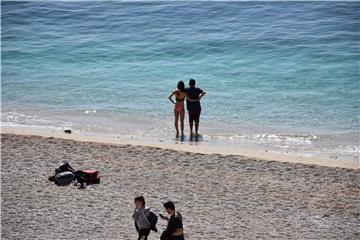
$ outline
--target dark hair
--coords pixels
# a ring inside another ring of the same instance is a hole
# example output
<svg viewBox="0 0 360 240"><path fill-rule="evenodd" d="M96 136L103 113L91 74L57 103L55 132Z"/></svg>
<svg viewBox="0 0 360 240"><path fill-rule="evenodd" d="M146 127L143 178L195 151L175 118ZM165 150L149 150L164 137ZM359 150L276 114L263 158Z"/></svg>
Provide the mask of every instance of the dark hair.
<svg viewBox="0 0 360 240"><path fill-rule="evenodd" d="M137 201L141 201L144 207L145 205L145 200L143 196L137 196L139 197L135 197L135 203Z"/></svg>
<svg viewBox="0 0 360 240"><path fill-rule="evenodd" d="M194 79L190 79L189 84L191 87L195 86L196 81Z"/></svg>
<svg viewBox="0 0 360 240"><path fill-rule="evenodd" d="M171 201L169 201L163 204L164 208L168 209L175 210L175 206L173 202Z"/></svg>
<svg viewBox="0 0 360 240"><path fill-rule="evenodd" d="M184 82L183 81L179 81L177 85L177 88L182 92L185 88Z"/></svg>

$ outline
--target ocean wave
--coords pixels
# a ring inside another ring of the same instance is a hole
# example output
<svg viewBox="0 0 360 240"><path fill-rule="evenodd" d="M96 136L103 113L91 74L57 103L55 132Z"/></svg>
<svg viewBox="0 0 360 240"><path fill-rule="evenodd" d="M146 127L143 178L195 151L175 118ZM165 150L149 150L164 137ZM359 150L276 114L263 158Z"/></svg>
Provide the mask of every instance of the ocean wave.
<svg viewBox="0 0 360 240"><path fill-rule="evenodd" d="M55 129L64 129L62 128L72 127L72 122L68 121L66 121L52 120L37 116L38 115L29 115L17 112L2 112L1 115L1 122L2 126L19 126L34 127L38 128L39 127Z"/></svg>
<svg viewBox="0 0 360 240"><path fill-rule="evenodd" d="M112 112L118 119L125 114L151 119L156 118L169 122L173 119L173 107L167 98L180 79L187 83L190 78L197 79L197 86L208 93L202 100L202 122L234 126L235 132L228 136L208 133L209 139L237 142L261 143L265 145L303 147L318 145L327 141L323 134L358 133L359 117L355 114L359 111L358 58L355 53L359 51L359 3L343 2L313 2L309 3L287 2L177 2L173 1L147 2L42 2L32 1L20 2L6 1L2 3L2 106L9 110L0 116L4 123L46 126L74 126L73 115L60 120L50 114L22 116L28 107L38 109L40 113L44 109L79 112L87 117L107 117L106 113ZM101 123L87 126L85 131L111 132L115 129L102 128ZM24 106L24 111L13 112L9 105ZM337 143L344 143L343 137L337 137Z"/></svg>

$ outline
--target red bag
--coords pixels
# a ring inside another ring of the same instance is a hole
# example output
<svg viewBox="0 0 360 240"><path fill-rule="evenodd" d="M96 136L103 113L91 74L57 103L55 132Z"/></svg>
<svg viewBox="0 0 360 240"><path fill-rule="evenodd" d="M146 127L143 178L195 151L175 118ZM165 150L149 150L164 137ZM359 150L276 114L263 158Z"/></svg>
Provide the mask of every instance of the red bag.
<svg viewBox="0 0 360 240"><path fill-rule="evenodd" d="M84 177L86 181L87 184L99 184L100 182L100 175L98 171L96 170L82 170L83 174L84 172Z"/></svg>

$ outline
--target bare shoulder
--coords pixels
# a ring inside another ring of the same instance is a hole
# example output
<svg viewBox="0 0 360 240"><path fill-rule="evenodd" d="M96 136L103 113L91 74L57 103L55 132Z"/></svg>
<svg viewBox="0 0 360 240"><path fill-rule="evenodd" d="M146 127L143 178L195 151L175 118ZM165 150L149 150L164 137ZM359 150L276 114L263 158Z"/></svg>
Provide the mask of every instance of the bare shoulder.
<svg viewBox="0 0 360 240"><path fill-rule="evenodd" d="M171 96L175 94L177 94L177 90L173 90L172 92L171 90Z"/></svg>
<svg viewBox="0 0 360 240"><path fill-rule="evenodd" d="M173 94L177 95L181 94L181 91L177 89L173 91Z"/></svg>

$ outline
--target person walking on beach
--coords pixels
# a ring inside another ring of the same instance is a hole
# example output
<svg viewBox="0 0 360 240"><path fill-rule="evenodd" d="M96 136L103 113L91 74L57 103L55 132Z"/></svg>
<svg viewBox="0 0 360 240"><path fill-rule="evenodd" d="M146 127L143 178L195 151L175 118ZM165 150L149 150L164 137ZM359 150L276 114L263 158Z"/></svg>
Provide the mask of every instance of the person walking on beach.
<svg viewBox="0 0 360 240"><path fill-rule="evenodd" d="M173 91L169 97L168 97L170 101L174 104L175 104L174 111L175 120L174 123L176 131L176 138L180 137L179 136L179 129L178 124L180 118L181 135L181 138L185 137L184 136L184 119L185 115L184 106L184 102L185 98L190 102L198 102L198 100L194 100L190 99L186 93L184 92L185 88L184 82L183 81L179 81L177 85L177 89ZM175 95L175 101L171 98Z"/></svg>
<svg viewBox="0 0 360 240"><path fill-rule="evenodd" d="M165 210L170 216L170 218L164 216L160 214L160 217L166 220L168 220L168 223L166 228L162 234L160 238L160 240L184 240L183 229L182 217L180 213L176 212L174 203L171 201L169 201L163 204Z"/></svg>
<svg viewBox="0 0 360 240"><path fill-rule="evenodd" d="M192 138L193 134L193 124L195 121L195 136L198 137L199 122L200 118L201 110L201 106L200 101L202 97L207 93L202 90L203 89L197 88L195 86L196 82L194 79L190 79L189 84L190 87L185 89L184 91L192 101L187 100L187 108L189 117L190 135ZM193 101L193 100L197 100L198 101Z"/></svg>
<svg viewBox="0 0 360 240"><path fill-rule="evenodd" d="M136 207L134 211L133 217L135 221L135 227L138 233L138 240L147 240L150 233L150 223L147 217L150 213L151 209L146 207L145 202L145 200L143 196L139 196L135 198L135 205Z"/></svg>

